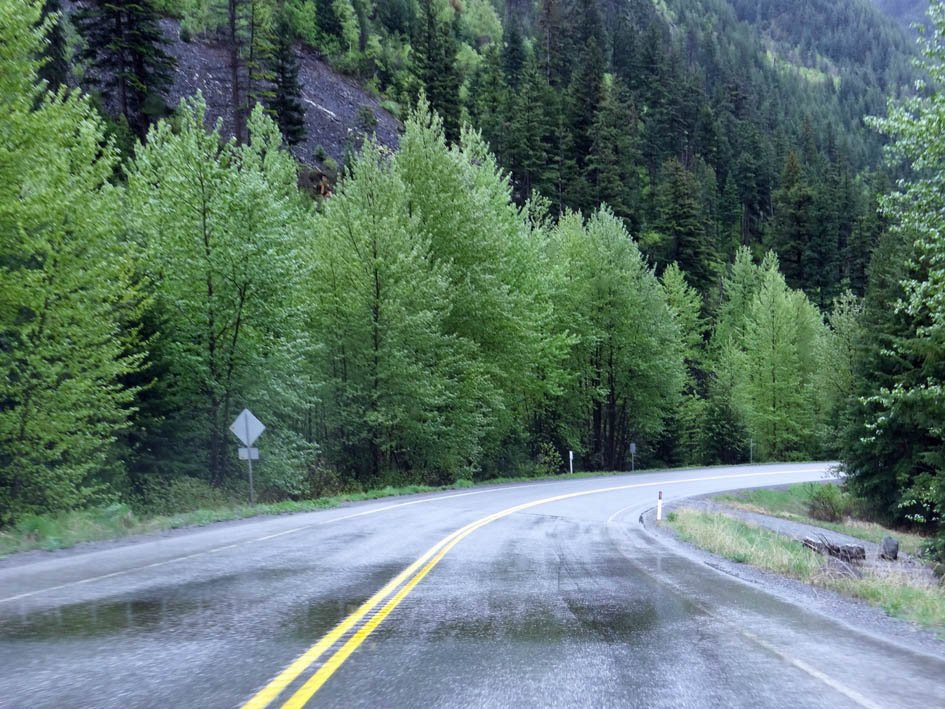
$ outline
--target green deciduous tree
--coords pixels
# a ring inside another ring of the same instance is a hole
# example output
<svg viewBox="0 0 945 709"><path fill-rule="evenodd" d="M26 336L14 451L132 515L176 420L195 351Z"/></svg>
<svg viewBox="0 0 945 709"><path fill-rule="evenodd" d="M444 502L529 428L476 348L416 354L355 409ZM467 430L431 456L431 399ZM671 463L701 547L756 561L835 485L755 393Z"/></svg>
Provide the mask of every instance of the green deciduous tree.
<svg viewBox="0 0 945 709"><path fill-rule="evenodd" d="M777 268L777 260L769 256L760 272L756 287L727 340L719 343L720 370L733 374L732 400L753 438L759 455L771 459L806 457L817 454L819 443L815 435L822 415L815 384L819 368L819 355L825 331L821 315L802 292L789 289Z"/></svg>
<svg viewBox="0 0 945 709"><path fill-rule="evenodd" d="M704 366L706 321L702 318L703 301L701 295L687 283L686 276L676 263L672 263L664 270L661 279L666 300L678 330L680 348L686 367L682 398L677 409L668 416L666 430L661 438L658 453L660 459L669 464L697 464L702 461L703 453L702 429L704 417L705 402L702 395L702 384L705 378Z"/></svg>
<svg viewBox="0 0 945 709"><path fill-rule="evenodd" d="M649 268L622 223L607 210L600 210L585 224L578 214L567 214L556 226L550 240L550 258L560 265L555 292L556 329L571 332L575 337L567 367L571 378L557 406L558 438L582 455L582 463L596 469L621 469L628 463L628 444L633 440L651 446L662 430L665 419L678 404L685 380L684 348L678 322L654 273Z"/></svg>
<svg viewBox="0 0 945 709"><path fill-rule="evenodd" d="M423 104L407 124L399 153L389 158L371 144L316 222L317 264L311 287L313 326L327 344L314 359L322 385L321 427L330 461L366 482L391 473L440 480L496 472L501 457L527 456L528 415L560 391L560 365L567 339L551 333L550 294L541 266L541 233L510 200L510 187L477 134L465 133L460 146L448 147L440 120Z"/></svg>
<svg viewBox="0 0 945 709"><path fill-rule="evenodd" d="M422 476L426 479L452 478L467 473L474 464L484 423L469 390L484 373L478 371L468 342L451 336L445 326L450 300L446 268L431 259L429 238L410 211L405 187L387 155L369 142L334 196L312 225L316 262L309 284L311 328L324 343L313 361L321 384L319 414L324 449L332 463L367 483L393 472Z"/></svg>
<svg viewBox="0 0 945 709"><path fill-rule="evenodd" d="M187 472L221 485L236 462L227 426L244 405L251 405L256 414L285 438L291 438L309 392L301 364L308 348L301 331L299 287L308 263L300 249L300 221L303 213L296 185L296 167L290 155L282 149L278 129L258 105L249 119L250 142L242 146L222 140L219 126L211 132L204 128L205 104L200 96L179 106L177 127L163 121L150 134L146 145L139 148L128 175L130 208L136 233L147 252L148 276L155 294L154 316L161 325L153 343L153 356L167 371L166 423L176 447L166 451L166 460L190 461Z"/></svg>
<svg viewBox="0 0 945 709"><path fill-rule="evenodd" d="M116 162L115 150L104 142L104 127L87 100L76 94L44 94L36 73L46 31L38 27L39 3L5 0L0 3L0 322L0 524L9 523L24 513L68 509L85 503L100 493L114 468L116 439L126 423L135 393L121 384L140 364L140 356L131 354L133 333L123 332L122 325L136 316L139 296L131 281L135 250L120 240L120 194L108 183Z"/></svg>
<svg viewBox="0 0 945 709"><path fill-rule="evenodd" d="M511 201L510 186L478 134L464 130L459 148L447 149L443 125L422 103L404 136L394 161L405 185L412 212L418 216L421 228L429 235L432 259L445 265L450 291L450 308L445 324L448 334L471 342L483 373L473 392L481 411L489 413L483 435L487 458L493 458L506 439L520 434L525 408L558 387L557 365L560 359L560 337L547 328L548 293L541 264L540 237L528 215Z"/></svg>

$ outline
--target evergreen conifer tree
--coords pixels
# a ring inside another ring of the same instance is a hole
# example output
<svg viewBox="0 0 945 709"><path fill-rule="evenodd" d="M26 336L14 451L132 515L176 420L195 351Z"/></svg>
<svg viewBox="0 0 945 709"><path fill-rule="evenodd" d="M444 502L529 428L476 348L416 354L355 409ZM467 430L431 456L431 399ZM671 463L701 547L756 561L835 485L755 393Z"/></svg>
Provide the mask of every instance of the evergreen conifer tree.
<svg viewBox="0 0 945 709"><path fill-rule="evenodd" d="M423 0L417 35L414 42L416 51L416 73L425 92L429 105L442 119L446 138L451 142L459 141L460 107L459 95L460 79L456 64L457 41L456 37L458 17L454 14L453 24L441 21L437 15L437 5L435 0Z"/></svg>
<svg viewBox="0 0 945 709"><path fill-rule="evenodd" d="M116 112L125 118L130 128L141 138L145 137L149 125L168 110L163 96L170 84L175 63L165 50L166 40L158 21L159 16L152 0L91 0L87 6L76 14L76 26L86 42L80 56L90 62L92 69L90 78L108 104L113 100Z"/></svg>
<svg viewBox="0 0 945 709"><path fill-rule="evenodd" d="M294 37L286 15L281 12L276 23L275 38L270 70L273 77L273 89L267 103L275 118L283 137L288 144L293 145L301 141L305 135L305 110L301 100L301 90L298 79L299 65L294 46Z"/></svg>
<svg viewBox="0 0 945 709"><path fill-rule="evenodd" d="M521 33L517 22L513 19L508 23L505 35L505 41L502 56L504 74L509 85L514 89L518 89L521 82L526 60L525 50Z"/></svg>
<svg viewBox="0 0 945 709"><path fill-rule="evenodd" d="M711 239L706 232L696 181L678 160L672 159L664 165L657 195L658 211L658 228L666 240L661 252L663 262L676 262L686 274L691 285L705 297L714 280L717 264L717 256Z"/></svg>
<svg viewBox="0 0 945 709"><path fill-rule="evenodd" d="M341 23L334 8L334 0L315 0L316 22L318 30L324 39L332 37L340 37L342 30Z"/></svg>
<svg viewBox="0 0 945 709"><path fill-rule="evenodd" d="M612 83L605 87L593 124L591 149L585 168L585 177L592 189L593 205L579 205L592 208L603 203L608 204L616 216L625 219L632 233L638 233L640 225L639 203L641 198L643 177L641 173L642 161L637 144L634 113L621 97L619 84Z"/></svg>
<svg viewBox="0 0 945 709"><path fill-rule="evenodd" d="M814 249L815 233L817 229L814 192L806 183L797 154L792 151L788 156L781 179L781 185L773 196L774 216L770 246L777 252L783 275L790 287L803 289L810 294L816 291L816 277L812 272L814 268Z"/></svg>
<svg viewBox="0 0 945 709"><path fill-rule="evenodd" d="M39 71L39 77L46 81L49 89L55 91L61 86L67 84L69 75L69 68L66 56L66 41L62 23L62 12L60 0L45 0L42 9L42 21L50 21L42 56L44 62Z"/></svg>

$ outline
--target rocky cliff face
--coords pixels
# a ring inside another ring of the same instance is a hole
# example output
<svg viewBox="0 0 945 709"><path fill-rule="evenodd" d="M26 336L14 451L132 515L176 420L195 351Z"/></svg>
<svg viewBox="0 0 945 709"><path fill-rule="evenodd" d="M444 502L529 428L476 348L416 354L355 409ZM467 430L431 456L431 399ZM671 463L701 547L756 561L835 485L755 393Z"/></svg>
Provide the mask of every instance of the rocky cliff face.
<svg viewBox="0 0 945 709"><path fill-rule="evenodd" d="M300 161L310 164L319 162L315 155L321 152L339 162L343 159L347 147L359 145L365 131L375 133L379 142L390 147L396 147L400 126L399 121L380 106L378 99L363 89L354 81L337 73L309 47L298 47L300 63L299 80L305 112L306 137L291 150ZM166 18L161 22L169 41L167 52L177 60L177 70L167 99L173 107L183 98L201 91L207 103L209 121L221 119L224 131L231 135L233 131L230 105L229 56L225 44L206 38L181 39L178 22Z"/></svg>

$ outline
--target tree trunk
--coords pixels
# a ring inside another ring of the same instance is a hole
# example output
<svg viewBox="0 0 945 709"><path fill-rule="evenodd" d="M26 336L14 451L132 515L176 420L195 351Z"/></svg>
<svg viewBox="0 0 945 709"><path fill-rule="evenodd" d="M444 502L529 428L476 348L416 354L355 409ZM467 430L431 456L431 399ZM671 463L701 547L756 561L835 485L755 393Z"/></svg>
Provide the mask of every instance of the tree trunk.
<svg viewBox="0 0 945 709"><path fill-rule="evenodd" d="M242 103L240 87L240 51L237 28L238 12L238 0L228 0L228 23L230 63L231 99L234 127L234 134L238 142L242 143L246 142L245 115Z"/></svg>

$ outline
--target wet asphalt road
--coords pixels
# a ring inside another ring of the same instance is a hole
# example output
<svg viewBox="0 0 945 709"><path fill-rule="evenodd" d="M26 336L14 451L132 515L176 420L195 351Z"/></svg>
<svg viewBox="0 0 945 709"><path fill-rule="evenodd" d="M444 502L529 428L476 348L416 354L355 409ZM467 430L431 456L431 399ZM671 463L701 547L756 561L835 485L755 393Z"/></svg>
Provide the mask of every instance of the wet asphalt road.
<svg viewBox="0 0 945 709"><path fill-rule="evenodd" d="M509 486L385 500L319 512L218 525L156 539L4 564L0 569L0 707L238 707L430 547L464 525L501 510L551 496L631 485L636 487L557 500L512 513L479 528L457 543L329 678L311 700L312 706L368 706L901 707L945 707L945 659L912 652L787 602L670 549L639 525L640 514L655 505L657 487L668 501L711 491L820 479L826 465L788 464L696 470ZM281 705L331 654L331 650L300 675L272 706Z"/></svg>

